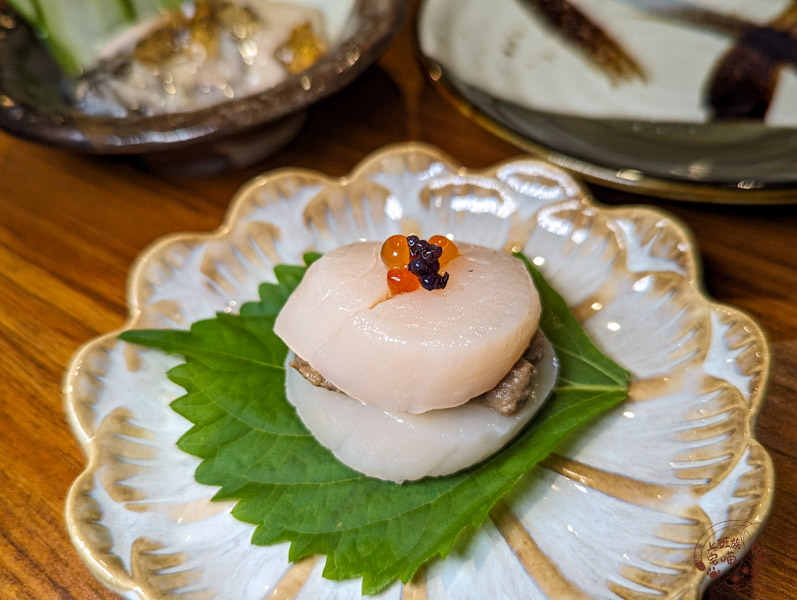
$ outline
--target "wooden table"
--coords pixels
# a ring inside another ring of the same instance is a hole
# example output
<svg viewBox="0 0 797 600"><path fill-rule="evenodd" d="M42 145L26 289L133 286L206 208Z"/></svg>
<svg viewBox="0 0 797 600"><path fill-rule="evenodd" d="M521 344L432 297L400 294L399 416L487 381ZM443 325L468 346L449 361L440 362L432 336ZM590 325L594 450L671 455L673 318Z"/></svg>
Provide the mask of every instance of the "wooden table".
<svg viewBox="0 0 797 600"><path fill-rule="evenodd" d="M409 24L385 56L349 89L316 107L299 138L280 154L249 170L200 179L161 176L140 170L129 161L76 156L0 135L0 443L0 598L113 598L80 561L67 536L64 524L64 501L69 486L84 467L84 457L64 418L60 388L63 369L76 349L91 338L121 325L126 316L125 283L128 267L145 245L163 235L178 231L215 229L221 222L229 200L239 186L258 173L286 165L308 167L338 176L347 173L363 156L389 142L420 140L436 145L467 166L483 167L520 153L479 128L448 105L426 81L414 60ZM702 252L708 293L753 315L768 333L775 357L768 397L757 423L757 436L771 454L777 471L778 488L771 520L756 545L752 574L753 598L797 598L794 551L797 546L797 390L797 206L745 208L663 202L597 188L594 195L606 203L652 203L673 212L692 229ZM728 586L718 582L708 591L706 598L743 598Z"/></svg>

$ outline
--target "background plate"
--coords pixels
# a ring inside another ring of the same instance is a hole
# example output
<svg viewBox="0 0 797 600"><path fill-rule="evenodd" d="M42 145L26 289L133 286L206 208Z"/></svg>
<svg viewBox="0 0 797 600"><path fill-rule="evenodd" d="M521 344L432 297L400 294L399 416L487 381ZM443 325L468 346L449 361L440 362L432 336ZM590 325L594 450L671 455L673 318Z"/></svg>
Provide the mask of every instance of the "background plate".
<svg viewBox="0 0 797 600"><path fill-rule="evenodd" d="M491 21L476 33L477 13L485 8L476 1L457 5L455 18L441 18L452 8L449 0L426 0L421 9L418 22L418 40L425 68L449 101L499 137L599 184L673 199L757 204L797 202L797 163L794 151L797 129L790 126L775 126L752 120L720 123L687 121L687 116L705 120L701 107L689 105L693 91L672 89L654 81L643 84L605 83L586 60L566 49L559 78L539 62L557 61L556 48L567 43L537 35L537 24L530 9L518 11L519 1L502 0L492 10ZM621 117L624 98L612 100L612 94L627 94L628 103L640 96L639 114L666 114L666 108L645 104L644 94L636 88L661 87L661 97L679 96L686 107L664 119ZM568 98L590 98L593 94L604 116L582 115L574 111L585 108ZM534 102L548 104L562 95L563 112L539 109ZM786 83L778 103L786 106L793 91ZM658 47L682 44L678 39L662 38ZM695 75L694 85L702 84L703 72ZM779 122L795 118L789 112Z"/></svg>

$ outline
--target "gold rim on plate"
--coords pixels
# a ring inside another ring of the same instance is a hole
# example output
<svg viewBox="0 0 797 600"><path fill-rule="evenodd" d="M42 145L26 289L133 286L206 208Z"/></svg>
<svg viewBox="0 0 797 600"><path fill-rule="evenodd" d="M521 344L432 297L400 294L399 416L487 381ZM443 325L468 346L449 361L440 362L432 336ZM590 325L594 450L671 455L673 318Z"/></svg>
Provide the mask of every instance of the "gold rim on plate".
<svg viewBox="0 0 797 600"><path fill-rule="evenodd" d="M739 416L739 457L734 469L746 453L748 467L743 476L744 501L734 517L750 521L750 539L756 539L771 511L774 492L774 469L769 455L754 437L754 424L764 399L770 368L770 350L761 328L745 312L710 300L702 286L695 240L682 223L664 211L644 206L605 207L591 199L586 189L556 168L536 161L513 159L483 170L469 170L458 166L449 156L424 144L410 143L389 146L365 158L348 176L337 179L304 169L282 169L254 178L235 195L223 224L212 233L185 233L166 236L147 247L134 262L127 282L129 317L120 329L92 340L82 347L71 361L64 377L63 388L66 416L88 459L87 466L71 487L66 501L66 521L69 534L83 561L106 586L121 592L131 591L146 599L176 596L156 584L162 570L171 573L180 560L174 553L160 554L157 540L150 540L144 531L133 545L129 570L113 552L113 534L102 524L103 512L91 493L105 463L114 458L103 444L103 433L94 418L92 396L86 393L85 382L103 370L90 359L107 351L120 332L142 324L149 326L144 316L151 306L145 301L153 280L153 270L165 265L177 270L169 253L176 246L196 247L211 242L235 243L236 227L246 220L247 211L267 203L257 192L278 189L282 191L319 184L325 190L339 191L367 181L375 174L385 174L410 165L443 165L452 181L494 180L517 165L540 170L549 185L567 190L558 204L572 203L603 219L611 218L651 223L671 234L665 253L677 251L685 289L700 307L731 322L735 333L743 332L744 342L737 342L745 350L751 381L755 380L742 401L746 406ZM529 533L511 541L512 534L525 531L513 513L500 506L490 516L511 547L528 547ZM547 468L554 472L582 469L566 476L588 485L596 471L606 478L612 474L556 455ZM669 590L674 596L697 598L711 579L696 568L679 576L677 591ZM296 595L313 570L314 561L293 564L280 581ZM554 567L545 577L544 586L551 590L570 582ZM705 485L697 483L694 493L702 497L731 475L729 470L722 477ZM136 435L123 414L121 422L124 436ZM416 582L408 590L425 591L425 584ZM157 314L163 308L152 308L150 312ZM749 356L749 348L755 348L755 356Z"/></svg>
<svg viewBox="0 0 797 600"><path fill-rule="evenodd" d="M797 187L775 186L764 185L750 189L705 183L693 183L648 175L630 166L625 169L610 168L570 156L553 148L522 135L490 116L467 99L449 79L441 65L423 54L415 30L415 50L426 76L440 95L463 115L497 137L529 153L533 156L546 161L582 178L590 183L622 191L671 200L701 203L747 205L784 205L797 204Z"/></svg>

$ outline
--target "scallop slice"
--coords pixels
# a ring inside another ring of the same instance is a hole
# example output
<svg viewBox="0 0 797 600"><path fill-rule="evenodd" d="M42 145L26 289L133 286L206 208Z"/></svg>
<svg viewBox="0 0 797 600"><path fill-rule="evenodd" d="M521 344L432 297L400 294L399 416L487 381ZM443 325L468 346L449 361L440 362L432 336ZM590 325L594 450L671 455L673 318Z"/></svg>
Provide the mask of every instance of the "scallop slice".
<svg viewBox="0 0 797 600"><path fill-rule="evenodd" d="M511 441L538 411L554 387L557 374L557 364L552 346L545 340L542 359L537 363L530 396L526 404L516 415L503 416L480 404L470 403L457 407L430 411L420 414L385 410L359 401L341 393L314 386L288 365L295 356L290 352L286 363L286 395L304 424L321 444L332 452L338 460L355 470L371 477L397 482L454 473L486 459Z"/></svg>
<svg viewBox="0 0 797 600"><path fill-rule="evenodd" d="M379 256L380 243L361 242L336 249L313 264L278 316L274 330L290 348L347 395L384 410L415 413L458 406L494 387L521 356L537 327L540 314L539 298L524 264L506 253L460 243L460 255L445 267L451 276L445 290L428 291L421 289L389 298L385 267Z"/></svg>

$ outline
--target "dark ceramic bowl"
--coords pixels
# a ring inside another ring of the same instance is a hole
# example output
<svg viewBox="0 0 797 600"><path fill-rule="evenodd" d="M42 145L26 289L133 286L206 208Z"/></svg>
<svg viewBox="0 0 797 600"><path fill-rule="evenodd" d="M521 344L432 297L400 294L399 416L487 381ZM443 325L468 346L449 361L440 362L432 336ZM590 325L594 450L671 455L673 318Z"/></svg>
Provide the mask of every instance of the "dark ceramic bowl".
<svg viewBox="0 0 797 600"><path fill-rule="evenodd" d="M29 28L7 13L0 17L0 126L5 132L33 141L82 153L104 155L139 155L151 164L208 171L247 166L278 150L298 134L308 107L348 85L381 55L400 28L406 13L405 0L358 0L346 28L343 40L303 73L290 77L274 88L249 96L235 99L196 111L143 117L134 116L121 118L88 115L78 111L69 102L64 91L68 86L65 77Z"/></svg>

